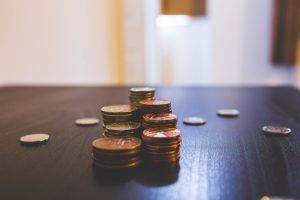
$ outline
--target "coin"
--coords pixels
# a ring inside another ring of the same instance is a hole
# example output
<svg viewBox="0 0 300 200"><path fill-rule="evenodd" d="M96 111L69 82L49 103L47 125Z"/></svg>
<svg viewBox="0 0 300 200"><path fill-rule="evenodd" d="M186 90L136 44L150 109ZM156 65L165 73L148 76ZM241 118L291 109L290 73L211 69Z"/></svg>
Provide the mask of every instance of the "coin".
<svg viewBox="0 0 300 200"><path fill-rule="evenodd" d="M81 119L77 119L75 122L76 125L86 126L95 125L99 123L100 122L99 119L95 118L79 118Z"/></svg>
<svg viewBox="0 0 300 200"><path fill-rule="evenodd" d="M106 125L106 129L109 131L118 132L123 132L132 131L140 128L141 126L141 124L136 122L122 122L118 123L114 123Z"/></svg>
<svg viewBox="0 0 300 200"><path fill-rule="evenodd" d="M143 117L144 121L148 123L163 123L176 122L177 120L177 116L175 114L169 113L163 113L161 114L145 114Z"/></svg>
<svg viewBox="0 0 300 200"><path fill-rule="evenodd" d="M97 150L104 151L128 151L136 149L140 147L141 145L141 141L139 138L131 137L105 137L103 138L99 138L93 141L91 146Z"/></svg>
<svg viewBox="0 0 300 200"><path fill-rule="evenodd" d="M156 99L152 100L144 100L140 101L140 104L143 105L150 106L154 106L152 105L156 106L158 105L159 106L170 105L171 103L170 101L166 100L161 100Z"/></svg>
<svg viewBox="0 0 300 200"><path fill-rule="evenodd" d="M97 162L94 162L94 165L101 168L108 169L129 169L134 168L140 165L142 161L143 160L139 160L136 162L130 163L130 164L114 165L105 164Z"/></svg>
<svg viewBox="0 0 300 200"><path fill-rule="evenodd" d="M48 141L50 136L48 134L42 133L39 133L35 134L31 134L23 136L20 138L20 142L28 144L38 143L42 143Z"/></svg>
<svg viewBox="0 0 300 200"><path fill-rule="evenodd" d="M155 89L150 87L135 87L137 88L132 88L131 87L130 92L137 93L144 93L155 92Z"/></svg>
<svg viewBox="0 0 300 200"><path fill-rule="evenodd" d="M101 111L104 113L112 115L121 114L130 114L135 111L136 111L136 108L130 105L114 105L110 106L105 106L101 108Z"/></svg>
<svg viewBox="0 0 300 200"><path fill-rule="evenodd" d="M287 127L277 126L264 126L262 129L263 132L269 135L284 136L286 136L290 134L291 133L291 129Z"/></svg>
<svg viewBox="0 0 300 200"><path fill-rule="evenodd" d="M184 119L183 122L184 124L191 125L204 125L206 122L207 121L203 118L192 116L194 117L189 117Z"/></svg>
<svg viewBox="0 0 300 200"><path fill-rule="evenodd" d="M240 113L239 112L237 109L222 109L218 110L217 114L220 116L225 117L235 117L239 116Z"/></svg>
<svg viewBox="0 0 300 200"><path fill-rule="evenodd" d="M150 128L152 129L148 129L144 130L142 135L143 139L150 140L156 140L158 139L163 141L164 140L175 140L179 138L180 138L180 131L178 129L174 128Z"/></svg>

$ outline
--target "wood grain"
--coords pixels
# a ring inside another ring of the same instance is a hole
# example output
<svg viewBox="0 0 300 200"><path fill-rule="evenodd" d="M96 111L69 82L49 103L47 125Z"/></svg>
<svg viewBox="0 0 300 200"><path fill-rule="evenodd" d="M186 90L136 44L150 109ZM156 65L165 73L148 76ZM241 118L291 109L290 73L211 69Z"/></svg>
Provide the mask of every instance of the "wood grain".
<svg viewBox="0 0 300 200"><path fill-rule="evenodd" d="M178 127L183 131L183 142L181 153L180 167L172 169L159 169L144 167L129 173L115 173L99 171L92 167L91 154L91 142L101 135L102 129L101 125L89 127L79 127L74 124L74 120L81 117L100 117L100 108L105 105L124 103L128 102L128 87L9 87L0 89L0 199L131 199L258 199L264 195L276 195L300 198L300 135L300 94L296 89L289 87L268 88L264 87L245 88L233 87L229 88L191 87L158 87L156 97L172 100L173 112L178 115L179 121ZM32 146L24 146L19 143L19 137L27 133L44 132L51 134L50 140L46 145ZM284 125L291 128L294 132L288 137L269 137L261 133L261 127L268 124ZM207 119L207 124L203 126L188 126L183 124L181 120L186 116L198 115ZM218 117L216 111L221 108L237 108L241 113L240 117L230 119Z"/></svg>

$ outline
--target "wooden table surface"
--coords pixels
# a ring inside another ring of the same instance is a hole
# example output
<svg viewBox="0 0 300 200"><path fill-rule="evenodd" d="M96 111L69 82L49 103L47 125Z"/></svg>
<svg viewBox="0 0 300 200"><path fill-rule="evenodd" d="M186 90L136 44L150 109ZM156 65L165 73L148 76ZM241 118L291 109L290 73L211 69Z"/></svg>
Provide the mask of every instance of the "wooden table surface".
<svg viewBox="0 0 300 200"><path fill-rule="evenodd" d="M116 173L99 171L93 168L91 157L91 141L101 136L102 128L100 124L92 127L79 127L74 124L74 120L81 117L97 117L101 119L100 108L105 105L128 103L128 87L8 87L0 89L0 199L6 200L17 199L73 199L145 199L190 199L258 199L264 195L271 195L300 198L300 95L298 90L290 87L278 87L274 88L260 87L223 87L158 87L156 97L171 100L174 113L179 117L178 127L182 132L182 142L180 167L171 170L142 167L130 173ZM45 132L51 135L50 141L46 144L38 146L25 146L20 144L19 139L23 135L37 132ZM261 134L261 127L268 124L288 126L294 131L289 137L272 137ZM183 118L192 115L198 115L207 119L207 124L203 126L187 126L182 123ZM221 108L237 108L241 114L238 118L221 118L216 115L216 111Z"/></svg>

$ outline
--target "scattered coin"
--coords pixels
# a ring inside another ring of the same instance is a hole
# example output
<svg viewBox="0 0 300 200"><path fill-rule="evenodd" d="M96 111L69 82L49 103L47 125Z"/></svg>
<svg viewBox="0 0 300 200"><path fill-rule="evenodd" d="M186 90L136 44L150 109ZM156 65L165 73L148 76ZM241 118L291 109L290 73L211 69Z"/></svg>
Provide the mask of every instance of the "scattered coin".
<svg viewBox="0 0 300 200"><path fill-rule="evenodd" d="M79 118L81 119L77 119L75 122L76 125L85 126L95 125L99 123L100 122L99 119L95 118Z"/></svg>
<svg viewBox="0 0 300 200"><path fill-rule="evenodd" d="M262 129L263 132L269 135L284 136L286 136L290 134L291 133L291 129L287 127L277 126L264 126Z"/></svg>
<svg viewBox="0 0 300 200"><path fill-rule="evenodd" d="M219 116L226 117L238 117L240 113L239 112L237 109L221 109L220 110L219 109L217 113Z"/></svg>
<svg viewBox="0 0 300 200"><path fill-rule="evenodd" d="M196 117L192 116L194 117L189 117L184 119L183 122L184 124L191 125L203 125L207 122L206 121L204 118Z"/></svg>
<svg viewBox="0 0 300 200"><path fill-rule="evenodd" d="M23 136L20 138L20 142L28 144L41 143L48 141L50 136L47 134L41 133L37 133L39 134L31 134Z"/></svg>

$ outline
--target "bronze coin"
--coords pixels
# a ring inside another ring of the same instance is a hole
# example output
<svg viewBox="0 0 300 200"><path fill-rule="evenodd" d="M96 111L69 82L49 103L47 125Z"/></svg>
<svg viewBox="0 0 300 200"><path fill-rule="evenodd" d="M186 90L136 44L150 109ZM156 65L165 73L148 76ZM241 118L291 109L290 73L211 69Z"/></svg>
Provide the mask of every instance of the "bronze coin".
<svg viewBox="0 0 300 200"><path fill-rule="evenodd" d="M143 131L142 136L144 140L156 141L157 140L163 141L176 140L180 138L180 136L181 132L178 129L174 128L150 128L152 129L147 129Z"/></svg>
<svg viewBox="0 0 300 200"><path fill-rule="evenodd" d="M101 111L106 114L110 115L123 114L131 114L131 113L136 111L136 108L130 105L113 105L109 106L105 106L101 108Z"/></svg>
<svg viewBox="0 0 300 200"><path fill-rule="evenodd" d="M106 129L109 131L114 132L123 132L134 131L140 128L141 126L141 124L136 122L122 122L118 123L113 123L106 125Z"/></svg>
<svg viewBox="0 0 300 200"><path fill-rule="evenodd" d="M291 133L291 129L287 127L277 126L264 126L262 129L263 132L269 135L282 136L287 136Z"/></svg>
<svg viewBox="0 0 300 200"><path fill-rule="evenodd" d="M143 107L143 105L148 106L167 106L171 104L171 102L167 100L161 100L155 99L153 100L143 100L139 102Z"/></svg>
<svg viewBox="0 0 300 200"><path fill-rule="evenodd" d="M146 114L143 116L143 120L146 122L151 123L163 123L176 122L177 120L177 116L175 114L169 113L164 113L160 114Z"/></svg>
<svg viewBox="0 0 300 200"><path fill-rule="evenodd" d="M141 145L141 141L139 138L131 137L102 137L104 138L99 138L93 141L92 143L92 147L98 150L103 151L130 151L139 148Z"/></svg>
<svg viewBox="0 0 300 200"><path fill-rule="evenodd" d="M142 161L143 160L137 160L139 161L128 164L117 165L105 164L100 163L96 162L94 162L94 165L101 168L106 169L116 169L114 170L121 169L129 169L134 168L140 165Z"/></svg>
<svg viewBox="0 0 300 200"><path fill-rule="evenodd" d="M141 160L141 157L135 157L124 159L106 159L95 157L93 157L94 162L105 164L118 165L126 164L130 164Z"/></svg>

